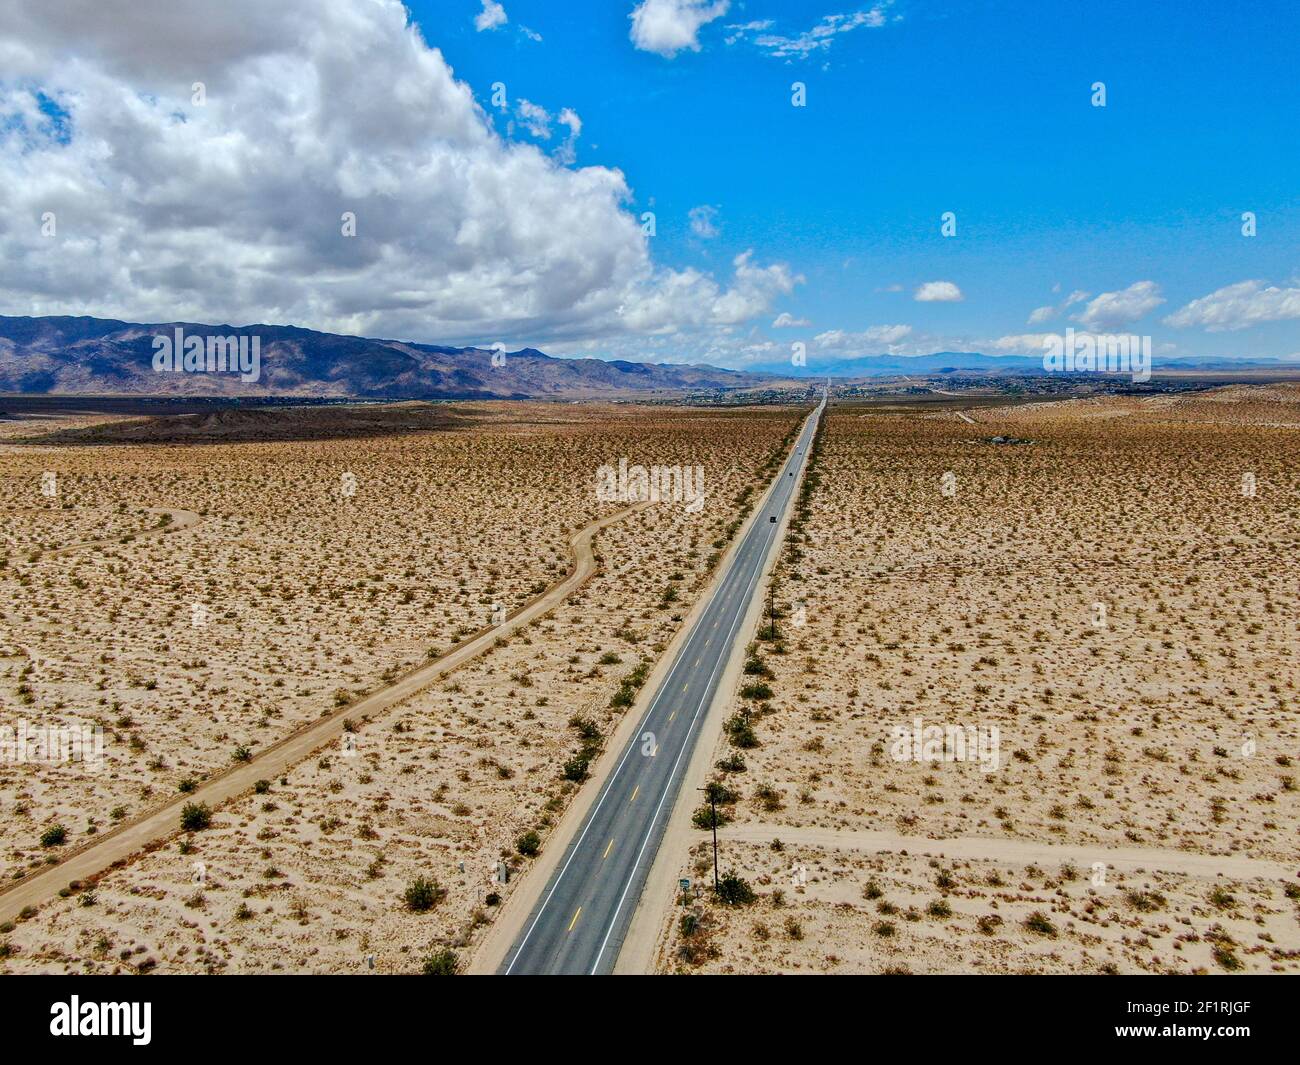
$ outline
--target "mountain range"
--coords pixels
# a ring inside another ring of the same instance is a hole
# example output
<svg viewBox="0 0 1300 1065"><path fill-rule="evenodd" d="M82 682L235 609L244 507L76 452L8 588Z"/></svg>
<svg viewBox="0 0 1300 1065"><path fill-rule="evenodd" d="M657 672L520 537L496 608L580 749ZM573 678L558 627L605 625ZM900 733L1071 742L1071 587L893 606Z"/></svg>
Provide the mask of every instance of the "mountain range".
<svg viewBox="0 0 1300 1065"><path fill-rule="evenodd" d="M145 324L81 316L0 316L0 393L86 395L412 399L586 399L765 387L793 378L852 378L953 373L990 374L1043 374L1042 361L1038 356L992 356L975 352L941 352L918 356L870 355L830 360L816 359L803 368L784 363L761 364L742 371L702 365L648 363L617 360L555 358L531 347L509 352L333 334L289 326L253 325L239 327L178 322ZM158 337L174 341L181 338L245 338L245 350L256 337L259 360L256 379L244 381L238 372L161 372L154 367ZM1298 370L1300 363L1280 359L1155 358L1156 367L1169 371Z"/></svg>
<svg viewBox="0 0 1300 1065"><path fill-rule="evenodd" d="M633 393L694 391L750 387L769 382L770 377L708 366L555 358L533 348L504 353L476 347L451 347L332 334L294 327L259 325L237 327L180 322L144 324L85 317L0 317L0 392L89 395L266 396L450 399L598 398ZM245 351L256 337L260 363L256 380L242 381L239 372L160 372L155 369L156 338L175 339L178 329L182 338L246 338Z"/></svg>

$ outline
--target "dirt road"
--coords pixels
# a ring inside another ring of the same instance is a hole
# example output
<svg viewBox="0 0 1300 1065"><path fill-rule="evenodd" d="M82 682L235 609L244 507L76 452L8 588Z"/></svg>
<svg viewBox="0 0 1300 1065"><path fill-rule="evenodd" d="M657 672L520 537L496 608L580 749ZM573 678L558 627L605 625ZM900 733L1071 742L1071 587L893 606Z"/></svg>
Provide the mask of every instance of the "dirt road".
<svg viewBox="0 0 1300 1065"><path fill-rule="evenodd" d="M637 504L600 519L577 531L571 540L572 563L568 576L494 626L482 630L444 655L414 669L386 687L338 709L274 743L247 762L235 765L202 783L194 792L180 795L63 856L61 860L0 890L0 922L14 919L25 907L38 907L73 881L84 881L154 844L180 833L179 812L186 803L206 803L212 810L253 788L259 779L272 779L344 734L344 719L359 720L378 716L485 651L494 641L547 613L581 586L596 572L597 565L591 543L595 533L648 504Z"/></svg>

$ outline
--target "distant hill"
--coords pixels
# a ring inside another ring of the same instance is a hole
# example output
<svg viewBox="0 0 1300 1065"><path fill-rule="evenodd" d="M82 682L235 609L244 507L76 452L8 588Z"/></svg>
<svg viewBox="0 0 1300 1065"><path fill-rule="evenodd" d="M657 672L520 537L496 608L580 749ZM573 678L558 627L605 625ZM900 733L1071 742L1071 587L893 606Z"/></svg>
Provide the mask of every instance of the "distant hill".
<svg viewBox="0 0 1300 1065"><path fill-rule="evenodd" d="M997 357L971 352L939 352L915 356L869 355L828 360L811 356L806 367L794 367L786 363L763 364L752 368L756 372L778 374L790 377L850 377L912 375L928 375L948 371L964 371L982 373L1011 373L1020 374L1042 372L1042 357L1007 356Z"/></svg>
<svg viewBox="0 0 1300 1065"><path fill-rule="evenodd" d="M869 355L828 360L810 358L806 367L795 367L785 363L762 364L749 368L754 372L801 378L833 377L848 378L909 375L928 376L943 373L1037 375L1045 373L1041 356L994 356L973 352L938 352L919 356ZM1157 355L1152 358L1153 369L1171 371L1300 370L1299 362L1263 357L1248 358L1202 357L1167 358Z"/></svg>
<svg viewBox="0 0 1300 1065"><path fill-rule="evenodd" d="M531 348L505 353L495 366L491 350L440 346L331 334L293 327L255 325L238 327L177 322L146 324L82 317L0 317L0 392L82 395L276 396L448 399L602 398L621 394L751 387L769 382L764 375L705 366L555 358ZM178 328L184 337L231 337L260 338L260 373L256 381L243 382L237 372L157 372L154 366L155 336L174 338Z"/></svg>

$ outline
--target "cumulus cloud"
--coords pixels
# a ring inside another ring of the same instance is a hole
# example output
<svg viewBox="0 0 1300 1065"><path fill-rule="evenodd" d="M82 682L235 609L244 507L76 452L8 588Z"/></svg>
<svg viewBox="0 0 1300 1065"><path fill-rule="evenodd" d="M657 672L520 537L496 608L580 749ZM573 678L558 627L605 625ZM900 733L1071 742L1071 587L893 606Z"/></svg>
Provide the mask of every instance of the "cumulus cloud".
<svg viewBox="0 0 1300 1065"><path fill-rule="evenodd" d="M826 53L840 35L862 28L878 28L886 24L886 9L891 5L888 1L867 10L846 14L826 15L808 30L791 36L770 32L772 19L727 26L728 34L726 41L729 45L746 39L772 58L793 59L806 59L811 56Z"/></svg>
<svg viewBox="0 0 1300 1065"><path fill-rule="evenodd" d="M1210 332L1238 331L1265 322L1300 318L1300 287L1283 288L1267 285L1262 280L1248 280L1223 287L1208 295L1194 300L1164 319L1165 324L1181 328L1199 326Z"/></svg>
<svg viewBox="0 0 1300 1065"><path fill-rule="evenodd" d="M807 327L812 324L809 319L801 317L796 317L787 312L783 312L772 322L772 328L786 328Z"/></svg>
<svg viewBox="0 0 1300 1065"><path fill-rule="evenodd" d="M748 252L735 259L731 278L655 265L621 171L598 166L569 169L560 157L496 133L482 108L395 0L227 0L143 0L111 9L92 0L40 5L0 0L0 182L7 204L0 216L0 313L85 314L131 320L293 324L339 332L453 343L493 340L554 343L704 329L681 349L715 343L716 333L763 314L800 280L783 264L759 265ZM572 141L582 126L575 112L558 116ZM56 236L42 236L39 221L46 211L57 216ZM536 129L552 132L547 109L534 104ZM342 235L343 214L355 214L356 237ZM203 82L206 99L196 103L194 82Z"/></svg>
<svg viewBox="0 0 1300 1065"><path fill-rule="evenodd" d="M960 289L955 283L948 281L934 281L924 283L915 290L913 300L920 302L960 302L964 297Z"/></svg>
<svg viewBox="0 0 1300 1065"><path fill-rule="evenodd" d="M501 3L496 0L482 0L482 11L475 17L474 22L477 31L481 32L499 27L508 21L506 13Z"/></svg>
<svg viewBox="0 0 1300 1065"><path fill-rule="evenodd" d="M734 276L731 286L723 290L711 276L691 268L674 272L661 278L655 292L645 294L636 307L622 309L622 320L634 331L662 331L684 327L733 326L745 322L768 309L776 296L788 294L805 279L791 272L785 264L761 266L754 263L752 251L746 250L733 259Z"/></svg>
<svg viewBox="0 0 1300 1065"><path fill-rule="evenodd" d="M718 212L716 207L709 205L700 205L690 209L688 215L690 230L694 235L703 239L711 239L719 236L721 231L715 222Z"/></svg>
<svg viewBox="0 0 1300 1065"><path fill-rule="evenodd" d="M1104 332L1125 326L1137 321L1165 302L1156 283L1150 280L1135 282L1124 290L1102 293L1087 303L1083 310L1074 319L1090 329Z"/></svg>
<svg viewBox="0 0 1300 1065"><path fill-rule="evenodd" d="M641 0L629 16L632 23L629 33L630 38L636 48L673 59L682 50L700 51L698 33L701 27L725 15L730 5L729 0Z"/></svg>

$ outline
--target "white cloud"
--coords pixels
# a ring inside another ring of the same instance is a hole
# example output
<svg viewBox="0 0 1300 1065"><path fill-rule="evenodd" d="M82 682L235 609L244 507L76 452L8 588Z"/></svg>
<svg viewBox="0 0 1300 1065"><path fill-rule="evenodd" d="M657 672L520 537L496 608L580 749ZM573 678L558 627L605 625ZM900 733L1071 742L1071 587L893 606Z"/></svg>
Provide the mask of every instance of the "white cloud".
<svg viewBox="0 0 1300 1065"><path fill-rule="evenodd" d="M567 107L562 109L557 117L557 121L568 129L568 135L564 141L553 153L553 157L564 165L572 165L576 160L576 144L582 130L582 121L579 115L572 109Z"/></svg>
<svg viewBox="0 0 1300 1065"><path fill-rule="evenodd" d="M551 117L545 108L521 97L516 106L516 112L522 125L533 136L539 139L549 139L551 135Z"/></svg>
<svg viewBox="0 0 1300 1065"><path fill-rule="evenodd" d="M763 19L741 24L731 24L726 27L728 34L725 38L725 43L731 46L744 38L746 34L766 30L775 24L773 19Z"/></svg>
<svg viewBox="0 0 1300 1065"><path fill-rule="evenodd" d="M993 349L987 353L995 355L1015 354L1030 355L1040 355L1044 353L1046 340L1062 335L1050 333L1030 333L1004 336L992 341L988 346ZM1078 332L1077 336L1081 338L1087 334Z"/></svg>
<svg viewBox="0 0 1300 1065"><path fill-rule="evenodd" d="M962 301L964 297L960 289L955 283L948 281L933 281L924 283L917 288L913 296L914 300L920 302L957 302Z"/></svg>
<svg viewBox="0 0 1300 1065"><path fill-rule="evenodd" d="M840 330L832 330L821 333L814 337L814 342L822 349L833 351L855 351L862 354L862 349L884 346L891 348L912 334L912 327L908 325L897 324L871 326L864 330L855 332Z"/></svg>
<svg viewBox="0 0 1300 1065"><path fill-rule="evenodd" d="M1199 326L1210 332L1238 331L1266 322L1300 318L1300 287L1281 288L1270 286L1259 280L1248 280L1223 287L1208 295L1194 300L1164 319L1165 324L1181 328Z"/></svg>
<svg viewBox="0 0 1300 1065"><path fill-rule="evenodd" d="M143 322L287 323L344 333L454 343L496 340L558 345L612 338L632 348L646 336L673 337L679 354L721 343L802 281L784 263L758 264L749 252L735 259L731 278L656 265L620 170L597 166L570 169L535 145L500 136L469 89L425 40L398 0L226 0L142 0L116 9L85 1L39 5L0 0L0 185L7 201L0 215L0 314L90 314ZM556 120L576 137L582 122L571 110L554 120L536 104L528 120L548 134ZM39 220L46 210L57 213L57 237L42 237ZM38 91L67 113L58 123L41 112ZM357 236L341 235L342 213L355 212ZM190 101L195 80L206 85L206 106Z"/></svg>
<svg viewBox="0 0 1300 1065"><path fill-rule="evenodd" d="M1046 332L1008 335L989 341L976 341L976 348L992 355L1018 354L1023 355L1043 355L1048 341L1059 341L1065 336L1063 332ZM1073 331L1076 341L1081 342L1091 339L1095 341L1100 339L1099 334L1083 330Z"/></svg>
<svg viewBox="0 0 1300 1065"><path fill-rule="evenodd" d="M1038 307L1030 313L1027 324L1032 325L1042 324L1062 314L1071 306L1088 298L1090 293L1080 290L1075 290L1063 301L1059 305ZM1059 284L1053 287L1053 292L1058 292L1060 288Z"/></svg>
<svg viewBox="0 0 1300 1065"><path fill-rule="evenodd" d="M787 312L783 312L772 322L772 328L786 328L807 327L812 324L809 319L801 317L796 317Z"/></svg>
<svg viewBox="0 0 1300 1065"><path fill-rule="evenodd" d="M478 32L494 29L504 24L508 21L506 13L501 3L496 0L482 0L482 11L474 18L474 24Z"/></svg>
<svg viewBox="0 0 1300 1065"><path fill-rule="evenodd" d="M570 136L575 138L581 135L582 127L582 122L580 117L573 109L566 107L561 110L558 117L558 121L570 129Z"/></svg>
<svg viewBox="0 0 1300 1065"><path fill-rule="evenodd" d="M709 205L700 205L690 209L688 213L690 230L694 235L703 239L711 239L720 235L720 229L715 222L718 212L716 207Z"/></svg>
<svg viewBox="0 0 1300 1065"><path fill-rule="evenodd" d="M1090 301L1074 319L1090 329L1104 332L1125 326L1137 321L1165 302L1156 283L1150 280L1135 282L1124 290L1102 293Z"/></svg>
<svg viewBox="0 0 1300 1065"><path fill-rule="evenodd" d="M767 32L773 24L771 19L727 26L729 34L725 41L728 45L747 39L772 58L803 59L828 51L839 36L863 27L878 28L886 24L886 10L890 5L890 0L869 9L848 14L834 14L825 16L809 30L790 36Z"/></svg>
<svg viewBox="0 0 1300 1065"><path fill-rule="evenodd" d="M731 0L641 0L629 16L632 22L629 37L637 49L656 53L671 59L682 50L699 51L698 31L704 25L726 15Z"/></svg>

